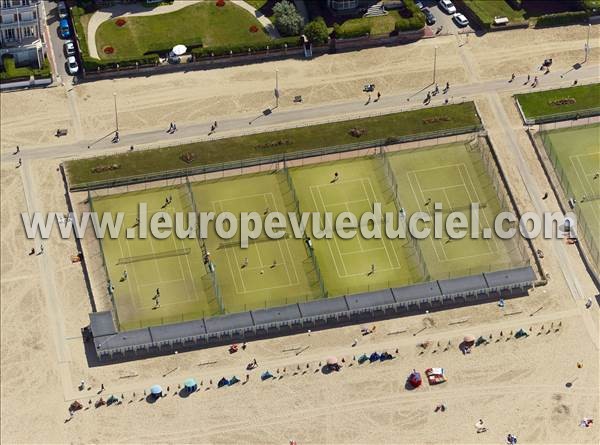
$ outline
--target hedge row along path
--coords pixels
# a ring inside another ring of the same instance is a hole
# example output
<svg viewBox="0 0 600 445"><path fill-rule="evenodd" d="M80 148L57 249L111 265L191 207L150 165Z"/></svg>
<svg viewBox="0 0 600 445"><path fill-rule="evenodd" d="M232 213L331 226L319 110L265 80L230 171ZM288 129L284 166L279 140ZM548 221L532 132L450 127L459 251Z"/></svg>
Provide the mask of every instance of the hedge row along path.
<svg viewBox="0 0 600 445"><path fill-rule="evenodd" d="M101 24L117 17L123 16L128 17L145 16L165 14L177 11L203 0L175 0L172 4L159 6L153 9L149 9L138 3L126 4L119 4L114 6L103 8L95 12L91 17L88 23L87 32L87 42L89 55L94 58L100 59L96 43L96 33ZM281 36L271 21L265 16L246 2L241 0L231 0L231 2L247 11L254 16L258 20L268 33L270 37L275 39ZM178 44L175 41L173 45Z"/></svg>

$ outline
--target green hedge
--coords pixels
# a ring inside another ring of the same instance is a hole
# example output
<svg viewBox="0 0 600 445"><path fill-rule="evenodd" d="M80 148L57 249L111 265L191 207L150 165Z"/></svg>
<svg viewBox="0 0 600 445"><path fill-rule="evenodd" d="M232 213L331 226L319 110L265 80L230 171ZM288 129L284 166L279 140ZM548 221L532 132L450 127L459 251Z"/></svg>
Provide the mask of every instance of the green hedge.
<svg viewBox="0 0 600 445"><path fill-rule="evenodd" d="M135 58L111 60L103 60L92 58L88 56L83 57L84 66L86 70L94 71L107 69L115 69L118 63L120 68L135 66L137 62L138 66L149 65L155 65L159 62L159 58L158 54L151 54L143 57Z"/></svg>
<svg viewBox="0 0 600 445"><path fill-rule="evenodd" d="M586 20L589 14L585 11L577 11L575 12L569 12L554 14L550 14L544 15L538 18L536 25L536 27L547 27L567 25L571 24L580 23Z"/></svg>
<svg viewBox="0 0 600 445"><path fill-rule="evenodd" d="M191 51L195 58L199 58L213 55L216 56L229 55L231 51L233 54L248 53L250 48L251 51L265 51L267 46L271 49L279 49L284 48L285 44L289 48L301 46L300 38L296 36L292 36L267 42L248 43L235 45L219 46L195 48Z"/></svg>
<svg viewBox="0 0 600 445"><path fill-rule="evenodd" d="M47 58L44 59L43 66L39 69L26 66L24 67L16 67L14 59L12 55L5 55L1 58L2 68L0 71L0 80L28 80L32 74L37 79L52 77L51 76L51 72L48 60Z"/></svg>
<svg viewBox="0 0 600 445"><path fill-rule="evenodd" d="M334 24L334 31L337 38L351 38L362 37L371 33L371 26L370 22L366 20L359 19L357 20L350 20L346 22L342 25Z"/></svg>
<svg viewBox="0 0 600 445"><path fill-rule="evenodd" d="M396 21L395 26L395 30L398 32L416 30L422 29L425 25L425 17L423 13L415 4L414 0L404 0L405 7L412 13L412 17L408 18L401 18Z"/></svg>

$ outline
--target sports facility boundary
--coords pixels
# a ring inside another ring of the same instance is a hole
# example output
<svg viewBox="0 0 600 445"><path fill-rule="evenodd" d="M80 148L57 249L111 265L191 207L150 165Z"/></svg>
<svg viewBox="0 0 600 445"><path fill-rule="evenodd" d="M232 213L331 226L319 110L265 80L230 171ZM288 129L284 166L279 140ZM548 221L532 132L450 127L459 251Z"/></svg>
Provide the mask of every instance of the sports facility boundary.
<svg viewBox="0 0 600 445"><path fill-rule="evenodd" d="M117 361L127 361L149 356L158 355L252 339L285 335L304 331L331 328L350 323L408 315L417 311L432 310L481 303L500 298L509 298L525 295L535 282L535 275L531 266L527 266L508 270L484 273L466 277L434 281L397 288L392 288L366 293L317 300L267 309L250 311L174 324L145 328L121 333L116 330L111 311L90 313L90 325L83 329L84 340L92 347L100 364L107 364Z"/></svg>

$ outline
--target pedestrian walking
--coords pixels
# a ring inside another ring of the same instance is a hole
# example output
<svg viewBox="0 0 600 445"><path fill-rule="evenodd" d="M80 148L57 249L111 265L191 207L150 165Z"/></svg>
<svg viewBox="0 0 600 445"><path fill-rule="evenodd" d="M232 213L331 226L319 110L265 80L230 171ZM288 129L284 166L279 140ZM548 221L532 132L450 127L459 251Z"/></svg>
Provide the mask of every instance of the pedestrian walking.
<svg viewBox="0 0 600 445"><path fill-rule="evenodd" d="M160 290L158 287L156 290L156 296L159 297L160 297Z"/></svg>
<svg viewBox="0 0 600 445"><path fill-rule="evenodd" d="M213 124L215 129L216 129L218 125L216 120L214 123L215 124Z"/></svg>
<svg viewBox="0 0 600 445"><path fill-rule="evenodd" d="M127 279L128 275L127 270L124 270L123 275L123 280L125 281Z"/></svg>
<svg viewBox="0 0 600 445"><path fill-rule="evenodd" d="M173 133L177 131L177 129L176 124L173 124Z"/></svg>
<svg viewBox="0 0 600 445"><path fill-rule="evenodd" d="M246 268L248 265L248 259L249 258L245 257L242 262L242 264L241 268Z"/></svg>
<svg viewBox="0 0 600 445"><path fill-rule="evenodd" d="M526 84L528 84L531 78L531 77L528 73L527 80L525 83Z"/></svg>
<svg viewBox="0 0 600 445"><path fill-rule="evenodd" d="M134 150L134 146L132 144L130 147L130 151L133 151Z"/></svg>
<svg viewBox="0 0 600 445"><path fill-rule="evenodd" d="M450 83L448 81L446 84L445 90L448 91L450 87Z"/></svg>
<svg viewBox="0 0 600 445"><path fill-rule="evenodd" d="M377 101L381 98L381 94L378 90L377 95Z"/></svg>
<svg viewBox="0 0 600 445"><path fill-rule="evenodd" d="M276 267L277 265L277 261L278 260L274 259L272 264L271 267L272 269Z"/></svg>
<svg viewBox="0 0 600 445"><path fill-rule="evenodd" d="M511 78L509 82L513 82L515 78L516 77L514 73L512 73Z"/></svg>
<svg viewBox="0 0 600 445"><path fill-rule="evenodd" d="M430 204L432 200L431 198L428 198L426 202L425 201L425 206L431 205Z"/></svg>
<svg viewBox="0 0 600 445"><path fill-rule="evenodd" d="M36 248L32 247L29 253L30 256L35 254L35 249Z"/></svg>
<svg viewBox="0 0 600 445"><path fill-rule="evenodd" d="M40 249L39 254L43 254L44 252L44 247L42 243L40 246Z"/></svg>
<svg viewBox="0 0 600 445"><path fill-rule="evenodd" d="M20 148L17 144L15 154L21 153L20 152Z"/></svg>
<svg viewBox="0 0 600 445"><path fill-rule="evenodd" d="M18 169L21 165L22 167L22 158L19 158L18 160L17 167Z"/></svg>
<svg viewBox="0 0 600 445"><path fill-rule="evenodd" d="M373 275L375 272L375 264L371 264L371 268L369 274L369 275Z"/></svg>
<svg viewBox="0 0 600 445"><path fill-rule="evenodd" d="M174 132L173 131L174 125L172 121L169 126L169 128L167 132L170 133Z"/></svg>
<svg viewBox="0 0 600 445"><path fill-rule="evenodd" d="M334 172L334 175L332 180L331 183L334 183L338 181L339 179L339 174L338 172Z"/></svg>
<svg viewBox="0 0 600 445"><path fill-rule="evenodd" d="M542 198L544 200L546 200L548 197L548 192L545 192Z"/></svg>

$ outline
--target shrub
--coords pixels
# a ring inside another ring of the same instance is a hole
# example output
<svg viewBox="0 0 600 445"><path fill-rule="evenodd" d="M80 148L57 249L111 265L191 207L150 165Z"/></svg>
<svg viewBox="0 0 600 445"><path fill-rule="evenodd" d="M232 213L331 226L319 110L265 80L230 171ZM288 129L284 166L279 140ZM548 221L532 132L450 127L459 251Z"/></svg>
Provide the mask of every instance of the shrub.
<svg viewBox="0 0 600 445"><path fill-rule="evenodd" d="M165 41L155 42L143 55L162 54L167 55L172 49L174 45L172 41ZM188 51L192 50L196 48L202 47L202 42L200 38L191 38L189 39L178 40L176 44L181 44L187 47Z"/></svg>
<svg viewBox="0 0 600 445"><path fill-rule="evenodd" d="M287 48L297 47L301 45L299 37L289 37L285 38L282 38L268 42L249 43L233 45L196 48L192 50L192 54L197 58L205 57L213 55L218 56L229 55L231 50L231 54L247 54L249 49L252 51L265 51L267 46L271 49L279 49L284 48L287 43Z"/></svg>
<svg viewBox="0 0 600 445"><path fill-rule="evenodd" d="M282 35L287 36L291 36L300 34L303 24L303 17L298 12L293 4L287 0L283 0L273 6L273 10L275 19L275 24Z"/></svg>
<svg viewBox="0 0 600 445"><path fill-rule="evenodd" d="M137 61L138 66L151 65L157 64L159 60L159 56L156 54L151 54L143 57L126 59L112 60L103 60L92 58L88 56L82 57L85 70L94 71L107 69L115 69L118 63L120 68L135 66Z"/></svg>
<svg viewBox="0 0 600 445"><path fill-rule="evenodd" d="M587 11L577 11L575 12L569 12L554 14L550 14L544 15L538 18L536 25L536 27L546 27L567 25L572 24L579 23L585 20L588 16Z"/></svg>
<svg viewBox="0 0 600 445"><path fill-rule="evenodd" d="M404 3L407 9L411 14L411 18L404 18L402 17L396 20L395 26L395 30L398 32L414 30L419 30L425 26L425 17L421 10L416 6L414 0L404 0Z"/></svg>
<svg viewBox="0 0 600 445"><path fill-rule="evenodd" d="M318 45L327 43L329 35L329 31L325 22L322 17L317 17L316 19L309 23L304 27L304 33L310 42Z"/></svg>

